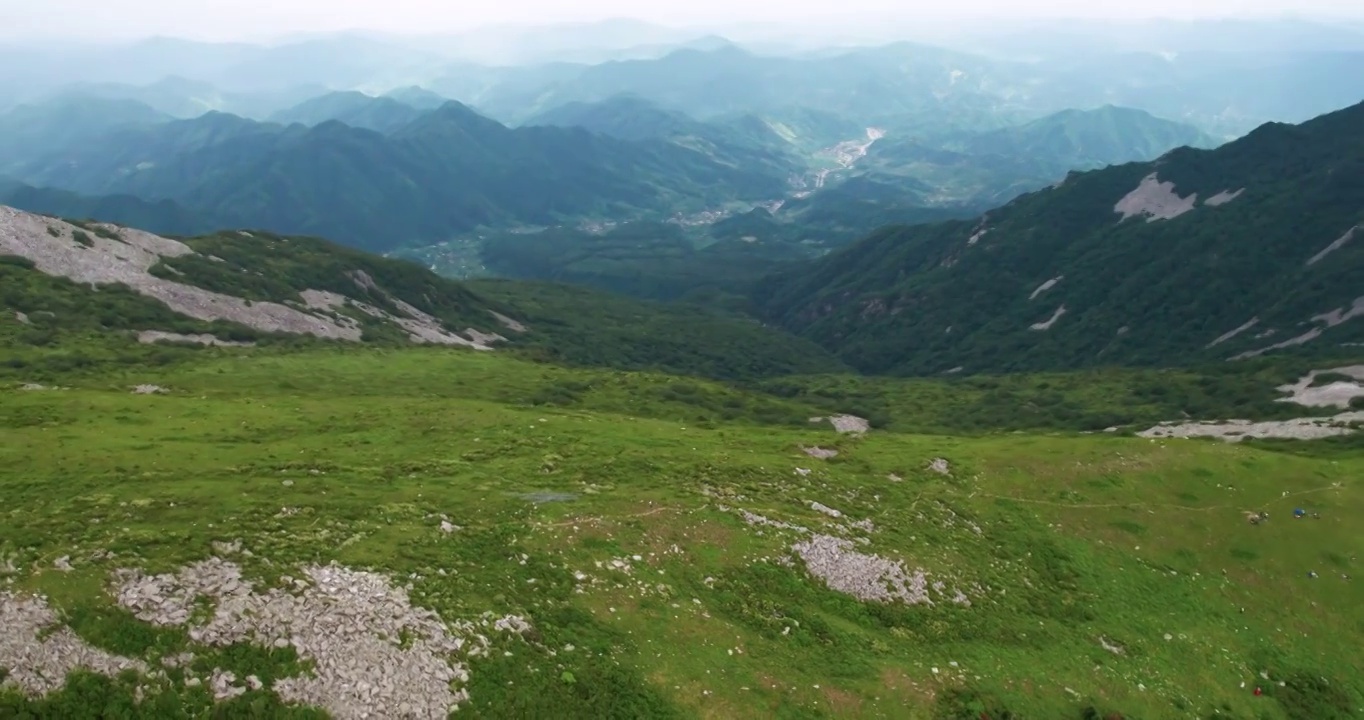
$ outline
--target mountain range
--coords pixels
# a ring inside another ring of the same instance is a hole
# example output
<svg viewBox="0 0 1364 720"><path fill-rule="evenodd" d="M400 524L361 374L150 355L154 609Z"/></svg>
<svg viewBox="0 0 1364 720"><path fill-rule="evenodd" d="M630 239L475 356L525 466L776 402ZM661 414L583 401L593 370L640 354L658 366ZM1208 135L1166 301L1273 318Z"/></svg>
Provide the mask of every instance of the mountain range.
<svg viewBox="0 0 1364 720"><path fill-rule="evenodd" d="M430 110L407 104L400 97L428 107L440 99L428 91L408 87L386 97L339 91L311 98L262 122L216 111L180 121L132 100L65 98L0 113L0 126L14 127L16 140L0 151L0 173L14 181L2 199L28 209L70 215L92 207L118 213L101 218L177 233L246 226L286 233L316 234L378 251L435 244L485 229L523 228L698 216L700 225L763 205L774 212L757 240L797 245L776 255L799 258L845 242L889 221L969 214L1060 178L1069 169L1118 160L1143 159L1182 142L1205 142L1196 129L1118 108L1058 114L1017 128L937 137L924 147L930 161L906 155L919 142L862 128L824 112L793 109L704 121L627 94L594 103L571 103L511 129L450 100Z"/></svg>
<svg viewBox="0 0 1364 720"><path fill-rule="evenodd" d="M791 268L763 282L755 295L765 317L819 343L865 372L913 374L1014 371L1112 365L1218 362L1286 351L1331 352L1364 340L1364 298L1356 281L1364 270L1364 107L1363 103L1297 125L1268 124L1216 150L1177 149L1152 162L1124 164L1070 175L1061 183L1022 196L971 221L888 228L810 265Z"/></svg>

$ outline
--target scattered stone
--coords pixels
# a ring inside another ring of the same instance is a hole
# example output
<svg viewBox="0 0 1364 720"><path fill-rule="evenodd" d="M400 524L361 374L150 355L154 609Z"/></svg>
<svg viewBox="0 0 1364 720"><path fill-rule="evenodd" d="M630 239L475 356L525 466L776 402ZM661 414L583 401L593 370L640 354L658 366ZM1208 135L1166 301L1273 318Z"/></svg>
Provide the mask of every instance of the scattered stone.
<svg viewBox="0 0 1364 720"><path fill-rule="evenodd" d="M58 617L42 597L20 596L7 592L0 592L0 667L8 671L6 683L14 685L30 696L40 696L60 689L65 684L68 673L80 669L112 677L128 670L146 671L146 665L139 660L117 656L88 645L68 627L60 626Z"/></svg>
<svg viewBox="0 0 1364 720"><path fill-rule="evenodd" d="M440 524L440 529L442 533L449 534L454 532L460 528L447 520L442 520Z"/></svg>
<svg viewBox="0 0 1364 720"><path fill-rule="evenodd" d="M830 459L835 457L839 454L837 450L829 449L818 447L805 447L801 449L811 457L818 459Z"/></svg>
<svg viewBox="0 0 1364 720"><path fill-rule="evenodd" d="M239 342L222 340L211 334L184 334L151 330L139 332L137 336L138 342L145 344L154 344L160 342L165 342L183 344L195 344L207 346L230 347L255 347L255 342Z"/></svg>
<svg viewBox="0 0 1364 720"><path fill-rule="evenodd" d="M258 592L235 565L216 557L188 566L175 575L148 576L136 570L118 571L118 602L141 619L159 625L186 625L198 596L216 600L214 616L205 623L187 629L192 640L216 647L248 641L266 647L293 647L301 659L314 662L313 676L282 678L271 687L285 701L321 707L340 720L391 716L392 709L406 702L410 711L403 717L443 719L468 697L466 690L453 688L452 683L468 683L468 670L455 656L485 655L490 642L476 631L481 626L521 633L531 628L522 618L485 616L480 622L446 623L432 611L413 607L404 590L392 587L385 577L333 565L305 567L306 580L295 580L296 593L280 589ZM235 678L214 674L214 696L245 689L233 685ZM406 637L405 648L392 639Z"/></svg>
<svg viewBox="0 0 1364 720"><path fill-rule="evenodd" d="M795 468L795 474L804 477L810 475L811 471L810 469L802 468Z"/></svg>
<svg viewBox="0 0 1364 720"><path fill-rule="evenodd" d="M143 384L145 385L139 385L132 389L132 393L141 395L164 394L169 392L167 389L157 385Z"/></svg>
<svg viewBox="0 0 1364 720"><path fill-rule="evenodd" d="M54 561L54 568L63 572L72 572L74 569L70 563L70 555L65 555Z"/></svg>
<svg viewBox="0 0 1364 720"><path fill-rule="evenodd" d="M211 544L215 552L221 555L239 554L242 550L242 543L239 538L230 542L214 541Z"/></svg>
<svg viewBox="0 0 1364 720"><path fill-rule="evenodd" d="M223 701L246 693L246 688L235 685L236 679L235 674L231 671L226 671L216 667L212 672L209 685L215 700Z"/></svg>
<svg viewBox="0 0 1364 720"><path fill-rule="evenodd" d="M843 434L850 434L861 435L867 433L870 429L869 421L857 416L844 414L827 417L814 417L810 419L810 423L819 423L827 421L833 426L836 432Z"/></svg>
<svg viewBox="0 0 1364 720"><path fill-rule="evenodd" d="M1180 438L1203 437L1219 438L1227 442L1239 442L1246 438L1274 438L1307 440L1352 434L1356 431L1352 424L1364 423L1364 410L1339 414L1332 417L1302 418L1280 421L1253 422L1248 420L1207 421L1182 423L1166 422L1136 434L1141 438Z"/></svg>
<svg viewBox="0 0 1364 720"><path fill-rule="evenodd" d="M854 542L825 535L814 535L808 540L795 544L791 547L804 561L809 572L824 581L832 589L866 601L886 602L899 601L909 604L932 604L926 574L921 570L908 574L902 561L894 561L854 551Z"/></svg>
<svg viewBox="0 0 1364 720"><path fill-rule="evenodd" d="M844 515L842 512L817 502L812 502L810 507L814 510L834 518L840 518Z"/></svg>
<svg viewBox="0 0 1364 720"><path fill-rule="evenodd" d="M15 311L14 314L15 319L21 324L27 325L31 325L32 322L28 316L23 312Z"/></svg>
<svg viewBox="0 0 1364 720"><path fill-rule="evenodd" d="M951 471L949 462L944 458L939 457L932 460L929 465L929 470L942 475L949 475Z"/></svg>
<svg viewBox="0 0 1364 720"><path fill-rule="evenodd" d="M781 529L792 530L802 533L810 533L808 528L770 519L764 516L741 509L740 514L746 523L750 525L765 526Z"/></svg>
<svg viewBox="0 0 1364 720"><path fill-rule="evenodd" d="M49 389L49 388L43 385L35 383L27 383L19 387L21 391L41 391Z"/></svg>

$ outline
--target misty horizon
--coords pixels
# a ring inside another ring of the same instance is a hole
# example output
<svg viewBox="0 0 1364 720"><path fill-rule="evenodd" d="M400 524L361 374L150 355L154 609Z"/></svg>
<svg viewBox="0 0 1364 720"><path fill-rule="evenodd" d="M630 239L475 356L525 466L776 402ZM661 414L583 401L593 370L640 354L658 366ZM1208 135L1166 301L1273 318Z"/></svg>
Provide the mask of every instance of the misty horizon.
<svg viewBox="0 0 1364 720"><path fill-rule="evenodd" d="M837 33L897 33L907 38L1018 24L1141 26L1156 24L1228 23L1343 24L1357 31L1364 29L1364 6L1332 0L1232 2L1224 0L1192 5L1163 0L1140 5L1042 0L1018 5L991 0L963 0L950 9L905 7L881 0L847 0L832 10L826 2L780 3L773 0L745 3L741 8L714 0L659 3L647 9L617 0L593 0L566 8L540 0L514 0L472 11L451 12L428 0L395 0L380 7L352 0L324 3L314 0L274 3L252 0L229 5L203 0L170 6L151 0L128 0L115 11L83 0L52 0L14 13L0 32L0 42L19 45L56 38L98 43L123 43L156 38L171 38L205 42L281 43L338 34L416 38L556 28L673 31L692 34Z"/></svg>

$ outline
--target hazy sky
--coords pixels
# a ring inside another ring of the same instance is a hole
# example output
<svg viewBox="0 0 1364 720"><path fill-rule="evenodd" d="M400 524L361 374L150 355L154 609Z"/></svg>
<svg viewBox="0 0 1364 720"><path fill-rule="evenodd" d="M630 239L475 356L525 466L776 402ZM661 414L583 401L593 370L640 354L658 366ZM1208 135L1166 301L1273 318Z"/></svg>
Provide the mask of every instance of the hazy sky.
<svg viewBox="0 0 1364 720"><path fill-rule="evenodd" d="M301 32L320 32L358 28L407 33L440 32L491 24L597 20L610 17L630 17L670 24L702 24L723 22L796 20L835 15L893 15L909 19L926 15L992 17L1015 16L1116 17L1262 17L1291 13L1297 16L1364 17L1362 0L1065 0L797 0L0 0L0 36L40 38L63 34L117 38L170 35L208 39L257 39Z"/></svg>

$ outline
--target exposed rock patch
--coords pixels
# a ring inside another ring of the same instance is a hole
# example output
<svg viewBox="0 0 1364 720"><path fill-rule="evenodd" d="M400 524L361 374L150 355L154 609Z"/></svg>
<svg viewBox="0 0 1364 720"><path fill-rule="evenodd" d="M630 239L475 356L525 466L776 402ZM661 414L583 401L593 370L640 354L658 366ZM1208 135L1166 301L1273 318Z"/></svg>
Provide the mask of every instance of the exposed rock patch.
<svg viewBox="0 0 1364 720"><path fill-rule="evenodd" d="M1041 284L1031 293L1029 300L1034 300L1041 294L1055 287L1060 281L1064 279L1064 275L1061 275L1046 281Z"/></svg>
<svg viewBox="0 0 1364 720"><path fill-rule="evenodd" d="M951 471L949 462L944 458L934 458L929 465L929 469L934 472L943 475L949 475Z"/></svg>
<svg viewBox="0 0 1364 720"><path fill-rule="evenodd" d="M1290 395L1290 397L1280 398L1278 402L1287 402L1309 407L1333 407L1344 409L1350 407L1352 401L1358 397L1364 397L1364 385L1359 384L1364 381L1364 364L1323 370L1315 370L1302 377L1297 383L1280 386L1279 391ZM1334 382L1321 386L1314 386L1317 377L1324 374L1335 374L1353 378L1357 382L1341 381Z"/></svg>
<svg viewBox="0 0 1364 720"><path fill-rule="evenodd" d="M211 334L184 334L151 330L139 332L137 337L139 342L145 344L154 344L158 342L165 342L185 344L195 344L207 346L230 347L253 347L255 342L239 342L223 340Z"/></svg>
<svg viewBox="0 0 1364 720"><path fill-rule="evenodd" d="M859 435L867 433L870 429L870 425L867 419L852 415L837 415L828 417L814 417L809 420L813 423L819 423L827 421L832 425L836 432L844 434L855 434Z"/></svg>
<svg viewBox="0 0 1364 720"><path fill-rule="evenodd" d="M32 261L38 270L50 275L67 278L77 283L100 285L120 283L161 302L177 313L204 321L231 321L263 331L313 335L331 339L359 340L359 331L346 328L324 318L271 302L248 303L243 299L156 277L148 271L164 257L178 257L193 254L193 250L182 243L133 229L117 228L121 241L87 234L92 245L87 247L75 241L72 234L80 229L69 224L0 206L0 252L18 255ZM55 238L48 233L49 226L59 231Z"/></svg>
<svg viewBox="0 0 1364 720"><path fill-rule="evenodd" d="M513 332L522 333L526 332L530 329L523 324L509 317L493 311L489 311L492 316L507 329Z"/></svg>
<svg viewBox="0 0 1364 720"><path fill-rule="evenodd" d="M1233 192L1225 190L1214 195L1206 199L1203 204L1214 207L1226 204L1237 198L1246 190L1242 188Z"/></svg>
<svg viewBox="0 0 1364 720"><path fill-rule="evenodd" d="M852 541L825 535L814 535L807 540L795 544L791 547L805 563L808 571L825 582L830 589L847 594L864 601L887 602L897 601L909 604L933 604L929 594L929 585L926 573L921 570L911 572L906 570L902 561L893 561L874 555L857 552Z"/></svg>
<svg viewBox="0 0 1364 720"><path fill-rule="evenodd" d="M167 389L157 385L146 384L136 386L132 390L133 394L145 395L164 394L169 392Z"/></svg>
<svg viewBox="0 0 1364 720"><path fill-rule="evenodd" d="M17 322L21 324L27 325L31 325L33 323L26 314L18 311L14 311L14 316Z"/></svg>
<svg viewBox="0 0 1364 720"><path fill-rule="evenodd" d="M1056 309L1048 320L1031 325L1029 330L1036 331L1046 331L1052 328L1067 311L1067 307L1063 304Z"/></svg>
<svg viewBox="0 0 1364 720"><path fill-rule="evenodd" d="M416 343L462 346L485 351L493 349L485 344L455 334L445 330L438 319L396 298L388 297L408 317L399 317L371 304L356 300L336 292L308 290L300 293L308 309L334 311L347 307L352 307L374 318L395 324L408 332L410 340ZM356 333L360 333L359 324L352 319L339 316L338 321L344 323L348 322Z"/></svg>
<svg viewBox="0 0 1364 720"><path fill-rule="evenodd" d="M1280 421L1253 422L1248 420L1211 421L1182 423L1167 422L1138 433L1139 438L1182 438L1203 437L1218 438L1228 442L1238 442L1246 438L1270 438L1307 440L1352 434L1356 430L1350 425L1364 422L1364 411L1357 411L1326 418L1302 418Z"/></svg>
<svg viewBox="0 0 1364 720"><path fill-rule="evenodd" d="M393 315L376 307L333 292L310 290L301 291L302 308L273 302L256 302L159 277L149 271L164 259L196 254L187 244L134 229L103 225L99 226L118 236L118 240L85 233L78 243L73 233L85 231L67 223L0 206L0 254L13 254L31 260L39 271L87 285L123 284L148 297L158 300L175 312L198 320L235 322L260 331L312 335L326 339L359 341L363 335L359 323L353 318L332 311L348 306L405 329L413 342L463 346L487 351L492 334L471 340L443 328L440 320L388 294L366 273L356 270L351 276L359 288L376 293L391 301L402 315ZM525 329L512 319L498 316L499 321Z"/></svg>
<svg viewBox="0 0 1364 720"><path fill-rule="evenodd" d="M1242 325L1220 336L1212 341L1205 347L1209 349L1226 342L1251 329L1259 323L1259 318L1257 317L1248 321Z"/></svg>
<svg viewBox="0 0 1364 720"><path fill-rule="evenodd" d="M1312 266L1333 252L1338 250L1352 240L1356 232L1359 228L1355 227L1348 230L1339 238L1334 241L1307 261L1305 265Z"/></svg>
<svg viewBox="0 0 1364 720"><path fill-rule="evenodd" d="M837 450L829 449L818 447L807 447L802 449L805 453L811 457L818 459L831 459L839 454Z"/></svg>
<svg viewBox="0 0 1364 720"><path fill-rule="evenodd" d="M8 672L7 684L13 684L27 694L35 696L56 691L64 685L68 674L79 669L114 677L125 670L147 671L145 664L138 660L117 656L91 646L66 627L58 627L59 619L43 598L19 596L8 592L0 592L0 667Z"/></svg>
<svg viewBox="0 0 1364 720"><path fill-rule="evenodd" d="M1355 299L1349 307L1338 308L1316 316L1310 319L1319 325L1297 336L1264 348L1245 352L1232 357L1231 360L1238 360L1256 357L1275 350L1301 345L1320 337L1326 330L1340 325L1364 314L1364 295Z"/></svg>
<svg viewBox="0 0 1364 720"><path fill-rule="evenodd" d="M1147 222L1173 219L1192 210L1197 200L1197 193L1181 198L1176 192L1173 182L1159 182L1156 172L1144 177L1138 187L1119 200L1114 207L1114 211L1121 214L1123 220L1136 216L1145 216Z"/></svg>
<svg viewBox="0 0 1364 720"><path fill-rule="evenodd" d="M843 513L816 501L811 503L811 509L837 519L843 517Z"/></svg>

